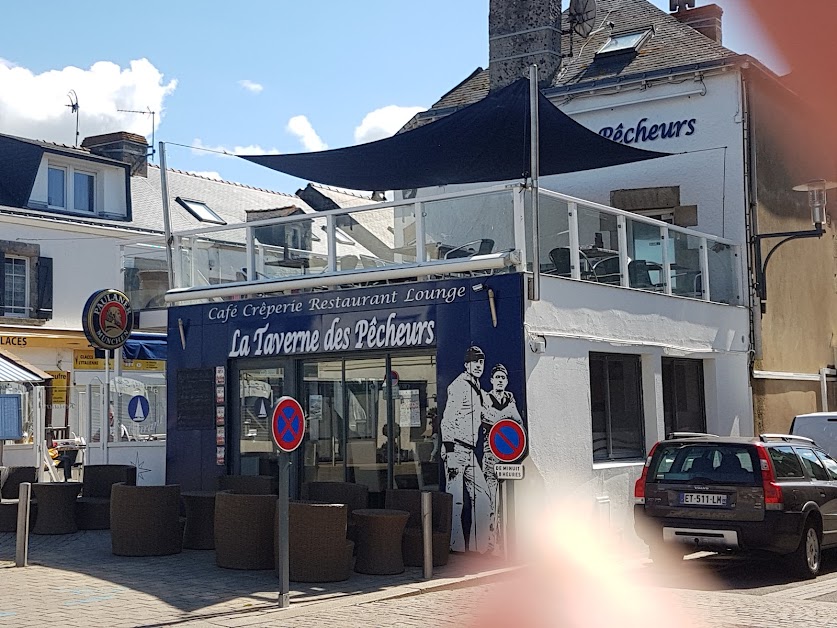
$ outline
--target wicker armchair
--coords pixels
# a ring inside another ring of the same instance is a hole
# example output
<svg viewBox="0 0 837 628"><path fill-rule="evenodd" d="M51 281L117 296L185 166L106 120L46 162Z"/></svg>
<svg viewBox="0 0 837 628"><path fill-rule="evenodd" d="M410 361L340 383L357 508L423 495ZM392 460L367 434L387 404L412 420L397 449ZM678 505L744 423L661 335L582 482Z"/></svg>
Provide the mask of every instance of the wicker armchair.
<svg viewBox="0 0 837 628"><path fill-rule="evenodd" d="M369 494L368 487L363 484L340 482L324 482L316 481L302 484L301 499L334 504L343 504L347 506L347 538L355 542L357 541L357 532L353 514L355 510L368 508Z"/></svg>
<svg viewBox="0 0 837 628"><path fill-rule="evenodd" d="M122 483L112 484L111 492L110 511L112 554L124 556L153 556L174 554L182 551L183 523L179 517L180 497L180 485L152 486L131 486Z"/></svg>
<svg viewBox="0 0 837 628"><path fill-rule="evenodd" d="M257 570L274 568L274 523L277 498L275 494L241 494L224 491L217 493L215 501L215 518L214 525L216 560L217 565L224 568Z"/></svg>
<svg viewBox="0 0 837 628"><path fill-rule="evenodd" d="M290 502L289 507L289 576L291 581L306 582L334 582L349 579L354 543L346 539L347 516L347 506L340 504L332 504L297 502Z"/></svg>
<svg viewBox="0 0 837 628"><path fill-rule="evenodd" d="M111 488L113 484L122 483L132 486L136 485L136 467L131 465L86 465L83 469L83 484L82 495L76 501L76 519L79 530L97 530L110 528L110 504Z"/></svg>
<svg viewBox="0 0 837 628"><path fill-rule="evenodd" d="M405 510L411 513L402 540L402 551L405 564L409 566L423 566L423 535L421 519L421 491L409 489L387 490L386 497L386 508ZM432 506L433 566L441 566L447 564L449 555L452 523L452 496L447 493L432 491Z"/></svg>
<svg viewBox="0 0 837 628"><path fill-rule="evenodd" d="M278 481L275 476L263 475L223 475L217 477L217 487L219 491L231 491L238 494L265 495L269 494L278 495Z"/></svg>
<svg viewBox="0 0 837 628"><path fill-rule="evenodd" d="M37 471L36 467L9 467L6 479L0 487L0 532L15 532L17 528L18 497L20 484L26 482L35 483ZM37 501L30 501L30 530L33 526L36 518Z"/></svg>

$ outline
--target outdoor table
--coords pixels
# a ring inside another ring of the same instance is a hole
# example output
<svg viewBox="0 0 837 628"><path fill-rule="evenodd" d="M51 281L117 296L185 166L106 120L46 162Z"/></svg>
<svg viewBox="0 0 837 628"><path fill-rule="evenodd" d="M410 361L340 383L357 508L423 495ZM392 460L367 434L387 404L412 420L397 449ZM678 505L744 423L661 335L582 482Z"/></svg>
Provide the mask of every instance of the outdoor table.
<svg viewBox="0 0 837 628"><path fill-rule="evenodd" d="M409 512L403 510L381 509L360 509L352 511L357 527L357 556L354 570L360 573L385 575L401 573L405 570L402 553L402 536L409 517Z"/></svg>
<svg viewBox="0 0 837 628"><path fill-rule="evenodd" d="M186 520L183 543L183 547L189 549L215 549L214 530L215 500L216 491L186 491L181 494L185 507Z"/></svg>
<svg viewBox="0 0 837 628"><path fill-rule="evenodd" d="M32 530L32 534L69 534L78 531L75 516L76 500L82 488L82 482L52 482L48 483L32 483L32 494L37 501L38 509L35 524Z"/></svg>

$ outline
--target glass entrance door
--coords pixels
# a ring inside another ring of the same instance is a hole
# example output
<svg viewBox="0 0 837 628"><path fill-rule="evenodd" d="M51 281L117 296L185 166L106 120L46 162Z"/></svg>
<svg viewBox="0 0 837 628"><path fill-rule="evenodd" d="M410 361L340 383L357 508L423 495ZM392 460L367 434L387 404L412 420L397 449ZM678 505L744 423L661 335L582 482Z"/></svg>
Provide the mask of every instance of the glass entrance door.
<svg viewBox="0 0 837 628"><path fill-rule="evenodd" d="M269 365L254 367L240 366L237 371L238 389L238 399L233 401L235 410L234 419L231 423L227 441L233 446L230 454L231 472L235 474L250 475L276 475L276 449L271 436L271 425L272 411L276 402L281 396L291 394L289 382L292 373L285 362L279 362Z"/></svg>

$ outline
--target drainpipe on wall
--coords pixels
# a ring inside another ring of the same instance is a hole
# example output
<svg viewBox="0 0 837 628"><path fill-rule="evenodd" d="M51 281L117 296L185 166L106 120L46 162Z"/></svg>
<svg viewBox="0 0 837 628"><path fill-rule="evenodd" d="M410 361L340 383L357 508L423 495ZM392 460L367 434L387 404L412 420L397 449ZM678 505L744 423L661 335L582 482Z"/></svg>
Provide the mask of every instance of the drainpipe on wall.
<svg viewBox="0 0 837 628"><path fill-rule="evenodd" d="M758 225L758 197L757 172L753 123L750 102L749 85L744 72L748 66L745 62L741 68L741 97L744 149L743 153L745 176L745 199L747 206L746 216L748 223L746 231L747 243L752 242L752 237L759 232ZM750 312L751 339L753 355L753 360L760 360L762 356L762 334L760 305L755 297L752 281L754 276L752 268L752 260L756 259L753 247L761 244L750 245L747 263L747 278L748 301ZM751 369L755 369L752 362Z"/></svg>

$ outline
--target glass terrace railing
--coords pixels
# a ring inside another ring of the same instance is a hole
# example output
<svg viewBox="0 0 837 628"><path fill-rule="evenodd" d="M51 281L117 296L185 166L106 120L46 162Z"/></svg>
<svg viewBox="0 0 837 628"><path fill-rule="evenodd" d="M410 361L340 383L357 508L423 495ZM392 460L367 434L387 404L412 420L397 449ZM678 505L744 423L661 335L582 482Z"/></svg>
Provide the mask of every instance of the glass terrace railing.
<svg viewBox="0 0 837 628"><path fill-rule="evenodd" d="M740 248L734 242L624 211L542 189L539 198L539 261L541 274L569 278L735 305L742 304L742 292L740 288ZM532 267L532 256L528 255L528 268Z"/></svg>
<svg viewBox="0 0 837 628"><path fill-rule="evenodd" d="M237 224L199 228L173 233L174 288L167 299L177 301L227 297L247 292L238 288L248 284L272 285L270 290L303 289L403 278L477 272L534 271L534 227L530 195L521 185L491 187L449 194L312 213L304 213ZM543 189L539 193L538 247L540 274L732 304L741 304L739 248L734 242ZM160 236L156 243L144 242L123 246L126 288L137 310L163 306L168 283L164 240Z"/></svg>

